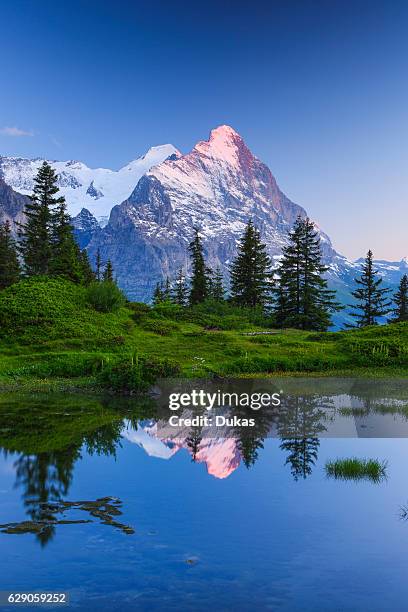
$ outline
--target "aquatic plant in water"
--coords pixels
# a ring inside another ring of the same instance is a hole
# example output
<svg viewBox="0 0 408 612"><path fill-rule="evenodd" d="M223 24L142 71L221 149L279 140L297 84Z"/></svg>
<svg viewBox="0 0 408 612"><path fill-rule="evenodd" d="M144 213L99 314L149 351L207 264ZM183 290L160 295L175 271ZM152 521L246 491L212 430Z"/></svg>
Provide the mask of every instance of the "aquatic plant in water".
<svg viewBox="0 0 408 612"><path fill-rule="evenodd" d="M386 472L387 462L376 459L361 459L353 457L355 458L338 459L326 462L325 468L327 476L337 479L348 480L368 480L375 483L379 483L386 478Z"/></svg>

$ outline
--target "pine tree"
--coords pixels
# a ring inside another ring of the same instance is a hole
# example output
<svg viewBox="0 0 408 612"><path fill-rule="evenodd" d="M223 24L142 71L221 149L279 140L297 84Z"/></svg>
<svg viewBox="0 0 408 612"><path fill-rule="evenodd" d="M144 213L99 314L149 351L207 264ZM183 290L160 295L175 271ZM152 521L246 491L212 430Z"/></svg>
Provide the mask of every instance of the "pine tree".
<svg viewBox="0 0 408 612"><path fill-rule="evenodd" d="M356 319L356 327L363 327L371 325L375 325L378 323L377 319L386 315L390 312L391 301L385 297L390 291L390 289L381 287L382 283L382 277L377 277L378 271L373 268L373 252L369 250L364 262L361 277L354 279L358 286L357 289L352 292L352 296L357 300L357 304L349 305L357 311L350 314Z"/></svg>
<svg viewBox="0 0 408 612"><path fill-rule="evenodd" d="M49 263L49 274L55 276L61 276L78 283L84 281L84 276L83 263L80 249L74 237L73 228L71 224L70 217L67 213L65 199L61 196L56 211L52 212L51 223L51 236L52 254Z"/></svg>
<svg viewBox="0 0 408 612"><path fill-rule="evenodd" d="M394 303L396 304L396 308L393 311L394 316L395 314L394 322L399 322L408 321L408 277L405 273L401 278L397 292L394 295Z"/></svg>
<svg viewBox="0 0 408 612"><path fill-rule="evenodd" d="M335 299L335 291L327 289L327 280L323 278L323 274L327 271L327 267L322 264L322 256L319 237L312 222L308 218L302 219L299 215L292 230L289 234L289 245L283 249L283 255L277 273L279 277L274 291L275 297L274 313L277 324L283 327L292 327L305 330L313 330L324 331L331 325L331 313L343 308Z"/></svg>
<svg viewBox="0 0 408 612"><path fill-rule="evenodd" d="M189 249L192 261L192 273L191 286L189 300L190 305L194 305L202 302L206 300L208 296L208 275L203 253L203 248L197 227L194 229L195 233L193 241L189 244Z"/></svg>
<svg viewBox="0 0 408 612"><path fill-rule="evenodd" d="M0 225L0 289L3 289L17 282L20 277L20 266L17 254L16 244L11 234L11 228L8 220L4 224Z"/></svg>
<svg viewBox="0 0 408 612"><path fill-rule="evenodd" d="M162 286L163 297L163 301L170 302L172 301L172 288L171 283L169 277L166 277L166 280Z"/></svg>
<svg viewBox="0 0 408 612"><path fill-rule="evenodd" d="M172 301L180 306L186 306L188 302L188 289L185 276L181 267L177 274L174 284L172 295Z"/></svg>
<svg viewBox="0 0 408 612"><path fill-rule="evenodd" d="M19 231L20 242L19 249L24 261L24 273L28 276L43 274L48 274L53 253L52 234L53 208L63 202L63 198L54 197L58 192L56 173L48 163L44 162L40 168L34 182L34 188L33 193L30 197L31 202L27 204L24 211L26 219L25 224L20 224Z"/></svg>
<svg viewBox="0 0 408 612"><path fill-rule="evenodd" d="M102 262L101 258L100 249L98 248L97 250L95 264L95 271L96 279L97 281L101 281L102 275Z"/></svg>
<svg viewBox="0 0 408 612"><path fill-rule="evenodd" d="M223 276L221 271L218 266L214 273L210 278L209 296L216 302L223 302L225 299L225 290L223 284Z"/></svg>
<svg viewBox="0 0 408 612"><path fill-rule="evenodd" d="M161 282L157 282L153 295L153 305L156 306L164 302L163 283Z"/></svg>
<svg viewBox="0 0 408 612"><path fill-rule="evenodd" d="M259 307L265 308L268 304L270 300L272 275L271 270L271 260L266 251L266 246L261 240L259 232L250 220L247 225L240 243L237 256L232 264L230 269L231 281L231 298L234 303L240 306Z"/></svg>
<svg viewBox="0 0 408 612"><path fill-rule="evenodd" d="M110 259L108 259L103 275L103 281L105 282L109 282L113 283L114 282L113 273L113 268L112 263Z"/></svg>
<svg viewBox="0 0 408 612"><path fill-rule="evenodd" d="M92 269L86 249L83 249L80 253L80 261L82 272L83 281L85 285L89 285L90 283L94 282L96 278L95 274Z"/></svg>

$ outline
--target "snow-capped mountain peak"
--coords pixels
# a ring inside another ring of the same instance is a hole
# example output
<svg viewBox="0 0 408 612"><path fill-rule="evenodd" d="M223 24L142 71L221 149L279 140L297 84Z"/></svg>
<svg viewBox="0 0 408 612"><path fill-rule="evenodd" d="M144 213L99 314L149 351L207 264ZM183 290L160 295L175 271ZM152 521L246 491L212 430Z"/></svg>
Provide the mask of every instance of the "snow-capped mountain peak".
<svg viewBox="0 0 408 612"><path fill-rule="evenodd" d="M143 156L132 161L117 171L104 168L92 169L82 162L75 160L63 161L47 160L56 171L59 177L59 186L61 193L65 196L69 213L74 217L84 208L88 209L98 219L109 216L112 207L122 202L131 194L142 175L171 156L179 157L180 153L171 143L150 148ZM30 159L0 156L0 177L17 192L24 194L30 194L33 188L35 176L44 160L40 158Z"/></svg>

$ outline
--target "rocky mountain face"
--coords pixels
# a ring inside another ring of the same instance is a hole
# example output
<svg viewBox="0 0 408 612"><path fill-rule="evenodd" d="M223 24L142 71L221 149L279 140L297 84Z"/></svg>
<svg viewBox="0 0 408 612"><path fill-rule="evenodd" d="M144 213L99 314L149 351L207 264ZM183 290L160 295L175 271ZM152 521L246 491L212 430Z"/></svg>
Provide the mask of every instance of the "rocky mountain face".
<svg viewBox="0 0 408 612"><path fill-rule="evenodd" d="M100 228L100 225L97 220L91 212L85 208L83 208L78 215L72 218L72 225L74 229L74 235L81 249L86 248L92 239L97 233Z"/></svg>
<svg viewBox="0 0 408 612"><path fill-rule="evenodd" d="M122 202L130 195L141 176L153 166L160 163L170 156L179 154L173 145L168 144L150 148L145 155L131 162L117 171L102 168L92 169L79 161L59 161L47 160L56 171L59 177L58 183L61 193L66 199L69 213L73 216L79 214L82 208L86 208L104 223L106 221L113 206ZM40 158L30 159L0 156L0 177L17 192L24 194L32 194L34 178L44 160Z"/></svg>
<svg viewBox="0 0 408 612"><path fill-rule="evenodd" d="M157 281L174 276L181 266L189 274L188 246L195 227L199 227L207 261L211 268L220 267L226 275L228 267L236 252L238 241L250 217L259 229L272 257L279 260L282 247L287 243L287 235L297 215L306 216L307 212L282 192L268 167L252 154L239 134L226 125L213 129L208 140L198 142L191 152L183 155L171 145L150 148L146 155L132 162L117 172L104 169L93 170L80 162L51 162L59 175L60 190L66 198L80 248L87 248L93 262L99 247L104 262L111 258L119 284L132 300L150 301ZM30 160L0 156L0 220L21 221L26 198L22 193L31 193L34 177L43 159ZM340 301L350 304L350 289L360 271L362 261L351 262L334 250L328 236L320 230L321 242L330 286L337 290ZM408 262L404 259L400 262L377 261L376 265L388 286L396 286L403 273L408 273ZM344 312L334 316L337 326L345 321ZM109 222L101 229L101 219L109 217Z"/></svg>
<svg viewBox="0 0 408 612"><path fill-rule="evenodd" d="M188 246L195 227L199 227L208 264L212 268L219 266L225 271L236 253L237 243L250 217L260 230L271 256L278 257L287 241L287 234L298 214L306 217L306 211L283 194L268 167L253 155L237 132L228 126L220 126L212 131L208 141L199 142L190 153L171 158L154 167L143 176L128 199L112 210L108 224L89 244L91 260L99 247L103 258L112 260L120 284L134 300L145 300L151 297L156 282L166 276L173 277L179 267L189 269ZM330 262L340 258L331 246L330 239L321 231L325 257Z"/></svg>
<svg viewBox="0 0 408 612"><path fill-rule="evenodd" d="M23 212L26 205L29 201L28 197L15 192L4 180L0 178L0 223L4 223L9 220L14 236L17 232L17 223L22 223L24 219L24 215Z"/></svg>

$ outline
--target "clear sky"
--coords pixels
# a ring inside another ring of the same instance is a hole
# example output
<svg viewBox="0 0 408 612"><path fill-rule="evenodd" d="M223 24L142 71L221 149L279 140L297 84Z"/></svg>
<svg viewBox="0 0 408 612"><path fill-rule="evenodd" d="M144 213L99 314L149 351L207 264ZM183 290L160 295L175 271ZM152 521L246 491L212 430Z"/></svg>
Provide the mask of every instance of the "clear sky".
<svg viewBox="0 0 408 612"><path fill-rule="evenodd" d="M244 138L251 150L269 165L283 191L306 210L331 237L337 250L352 258L361 256L371 247L376 257L399 260L408 254L407 234L408 222L408 121L408 2L404 0L286 0L272 1L208 0L204 2L99 0L39 1L15 0L0 4L0 154L82 160L89 165L117 168L145 152L150 146L170 142L186 153L196 141L206 138L211 128L223 123L231 124Z"/></svg>

